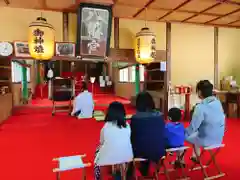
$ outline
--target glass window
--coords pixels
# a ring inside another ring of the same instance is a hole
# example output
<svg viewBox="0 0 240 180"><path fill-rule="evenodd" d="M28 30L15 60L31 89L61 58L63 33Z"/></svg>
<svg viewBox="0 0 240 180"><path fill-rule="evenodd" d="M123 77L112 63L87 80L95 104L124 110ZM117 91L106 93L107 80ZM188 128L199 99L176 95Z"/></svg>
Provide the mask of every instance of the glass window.
<svg viewBox="0 0 240 180"><path fill-rule="evenodd" d="M122 82L128 82L129 80L129 73L128 75L129 71L128 73L128 68L122 68L124 69L120 69L119 72L119 81Z"/></svg>
<svg viewBox="0 0 240 180"><path fill-rule="evenodd" d="M131 74L130 75L130 82L135 82L135 78L136 74L135 76L136 70L136 66L131 66L130 69ZM143 65L139 65L140 80L142 83L144 80L144 73L145 69Z"/></svg>
<svg viewBox="0 0 240 180"><path fill-rule="evenodd" d="M143 82L144 80L145 67L142 65L139 66L140 76L140 81Z"/></svg>
<svg viewBox="0 0 240 180"><path fill-rule="evenodd" d="M135 76L136 70L136 66L131 66L130 69L131 74L130 75L130 82L135 82Z"/></svg>
<svg viewBox="0 0 240 180"><path fill-rule="evenodd" d="M22 82L22 67L19 63L15 62L12 62L12 82L18 83ZM30 82L30 68L27 68L27 81Z"/></svg>

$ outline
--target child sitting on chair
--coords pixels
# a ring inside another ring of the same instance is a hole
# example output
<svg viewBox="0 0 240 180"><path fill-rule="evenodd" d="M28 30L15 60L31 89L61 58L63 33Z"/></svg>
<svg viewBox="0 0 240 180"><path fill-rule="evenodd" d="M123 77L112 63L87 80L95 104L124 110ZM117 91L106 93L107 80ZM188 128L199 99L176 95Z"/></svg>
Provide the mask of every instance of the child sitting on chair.
<svg viewBox="0 0 240 180"><path fill-rule="evenodd" d="M182 123L180 121L182 117L181 111L179 108L173 107L175 108L171 108L168 113L168 117L170 121L170 122L166 124L165 129L166 127L166 138L167 144L166 148L175 148L184 146L185 136L184 131L184 127ZM183 165L185 164L183 160L184 159L177 159L176 163L175 161L175 166L179 167L182 162L182 166ZM179 157L180 157L182 152L180 152L176 155ZM183 161L181 162L179 161Z"/></svg>
<svg viewBox="0 0 240 180"><path fill-rule="evenodd" d="M95 164L94 168L95 176L95 180L99 180L101 176L100 173L100 166L106 166L120 164L128 162L131 162L133 158L133 154L131 142L130 138L131 134L131 130L129 124L126 122L125 117L126 115L124 107L120 102L114 102L109 105L106 117L105 118L105 124L101 131L100 138L100 145L97 149L95 155Z"/></svg>

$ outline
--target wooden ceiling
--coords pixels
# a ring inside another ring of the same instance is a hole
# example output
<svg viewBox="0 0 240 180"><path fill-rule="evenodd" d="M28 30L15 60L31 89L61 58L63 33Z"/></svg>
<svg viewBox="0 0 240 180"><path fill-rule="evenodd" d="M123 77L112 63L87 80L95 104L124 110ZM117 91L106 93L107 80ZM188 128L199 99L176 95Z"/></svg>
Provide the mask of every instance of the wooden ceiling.
<svg viewBox="0 0 240 180"><path fill-rule="evenodd" d="M0 0L0 6L4 6L24 8L33 9L40 9L58 11L72 12L76 12L79 3L84 2L94 3L99 4L104 4L108 5L113 4L113 13L114 17L125 18L132 18L136 19L145 20L165 22L172 22L191 23L196 24L216 26L231 27L240 28L240 0L58 0L56 4L56 0Z"/></svg>

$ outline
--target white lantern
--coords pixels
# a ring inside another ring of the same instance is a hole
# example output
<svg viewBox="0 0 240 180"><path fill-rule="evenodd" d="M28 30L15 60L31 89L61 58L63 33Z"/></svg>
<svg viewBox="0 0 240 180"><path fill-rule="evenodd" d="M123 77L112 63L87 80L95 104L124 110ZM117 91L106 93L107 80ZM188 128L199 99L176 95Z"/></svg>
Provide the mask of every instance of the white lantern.
<svg viewBox="0 0 240 180"><path fill-rule="evenodd" d="M156 57L156 37L154 33L150 31L150 29L146 27L144 28L142 28L141 31L136 34L136 38L135 55L136 61L142 64L150 63L154 61Z"/></svg>
<svg viewBox="0 0 240 180"><path fill-rule="evenodd" d="M55 40L55 31L52 25L46 22L48 21L45 18L39 17L36 21L32 22L29 26L29 30L28 41L30 56L37 60L49 60L54 56Z"/></svg>

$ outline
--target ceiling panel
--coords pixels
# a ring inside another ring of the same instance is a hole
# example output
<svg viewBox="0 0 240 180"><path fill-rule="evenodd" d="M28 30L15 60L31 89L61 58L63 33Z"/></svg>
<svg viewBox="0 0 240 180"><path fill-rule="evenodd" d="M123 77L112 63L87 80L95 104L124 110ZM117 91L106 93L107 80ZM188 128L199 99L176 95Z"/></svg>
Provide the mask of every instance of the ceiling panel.
<svg viewBox="0 0 240 180"><path fill-rule="evenodd" d="M74 1L64 0L59 0L57 4L56 1L57 0L46 0L46 4L48 8L58 9L62 9L67 8L73 5L76 5L72 2Z"/></svg>
<svg viewBox="0 0 240 180"><path fill-rule="evenodd" d="M181 21L194 15L194 13L179 12L174 12L172 13L167 16L163 18L163 20L168 21Z"/></svg>
<svg viewBox="0 0 240 180"><path fill-rule="evenodd" d="M117 4L127 5L131 5L135 7L138 7L142 8L150 1L148 0L117 0Z"/></svg>
<svg viewBox="0 0 240 180"><path fill-rule="evenodd" d="M160 8L169 9L173 9L175 8L186 1L187 0L155 0L149 7L149 8L153 8L155 9Z"/></svg>
<svg viewBox="0 0 240 180"><path fill-rule="evenodd" d="M39 0L26 0L22 1L18 0L11 0L10 3L11 4L7 6L9 7L24 8L28 9L32 9L41 8L41 3L40 5Z"/></svg>
<svg viewBox="0 0 240 180"><path fill-rule="evenodd" d="M232 17L240 19L240 9L239 11L229 15L227 16Z"/></svg>
<svg viewBox="0 0 240 180"><path fill-rule="evenodd" d="M223 15L227 14L238 9L240 7L237 5L230 4L224 3L220 5L208 10L208 11L205 12L209 13Z"/></svg>
<svg viewBox="0 0 240 180"><path fill-rule="evenodd" d="M5 2L0 0L0 6L7 6Z"/></svg>
<svg viewBox="0 0 240 180"><path fill-rule="evenodd" d="M197 16L192 18L186 21L187 22L204 23L213 19L217 17L216 16L204 15L199 15Z"/></svg>
<svg viewBox="0 0 240 180"><path fill-rule="evenodd" d="M211 24L217 24L221 25L228 24L232 22L237 20L237 18L233 18L226 16L227 17L223 17L214 21L211 22Z"/></svg>
<svg viewBox="0 0 240 180"><path fill-rule="evenodd" d="M140 8L131 7L131 6L120 5L116 4L115 6L114 4L113 11L113 16L116 17L120 17L129 18L133 17L133 15L137 13L140 9Z"/></svg>
<svg viewBox="0 0 240 180"><path fill-rule="evenodd" d="M240 0L230 0L233 2L239 2L240 4Z"/></svg>
<svg viewBox="0 0 240 180"><path fill-rule="evenodd" d="M200 12L216 4L217 4L216 0L193 0L191 1L179 9L180 10L191 11Z"/></svg>
<svg viewBox="0 0 240 180"><path fill-rule="evenodd" d="M152 9L148 9L146 13L144 12L146 11L143 11L135 18L140 19L155 20L157 20L161 17L165 15L165 14L169 12L165 10L158 10Z"/></svg>

